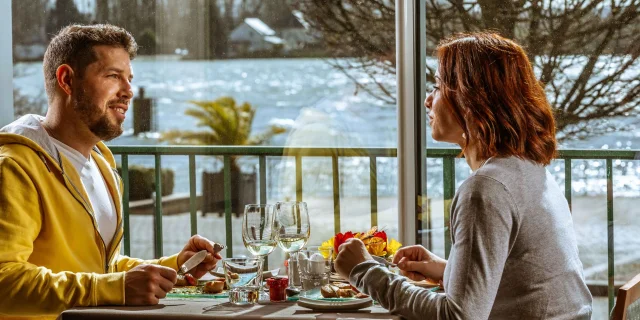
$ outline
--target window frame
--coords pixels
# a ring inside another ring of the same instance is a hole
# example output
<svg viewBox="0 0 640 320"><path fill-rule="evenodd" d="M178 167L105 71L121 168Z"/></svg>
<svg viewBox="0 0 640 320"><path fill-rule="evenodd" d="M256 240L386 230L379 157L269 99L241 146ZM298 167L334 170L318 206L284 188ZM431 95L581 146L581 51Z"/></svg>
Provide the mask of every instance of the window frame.
<svg viewBox="0 0 640 320"><path fill-rule="evenodd" d="M0 74L0 128L12 122L14 117L13 92L13 72L12 31L12 13L11 9L12 1L0 1L0 30L10 30L10 32L0 32L0 70L3 70Z"/></svg>
<svg viewBox="0 0 640 320"><path fill-rule="evenodd" d="M396 71L398 94L397 103L398 123L398 223L400 240L404 245L417 244L422 244L423 240L418 233L419 225L419 212L426 198L426 114L423 102L425 98L426 38L426 20L425 16L426 4L425 0L396 0Z"/></svg>

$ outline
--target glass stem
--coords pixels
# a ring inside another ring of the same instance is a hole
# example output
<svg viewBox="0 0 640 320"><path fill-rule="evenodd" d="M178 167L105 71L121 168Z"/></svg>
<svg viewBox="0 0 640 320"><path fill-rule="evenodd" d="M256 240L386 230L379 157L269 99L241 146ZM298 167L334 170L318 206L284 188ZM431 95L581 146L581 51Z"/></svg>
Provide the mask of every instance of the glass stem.
<svg viewBox="0 0 640 320"><path fill-rule="evenodd" d="M258 282L257 283L260 289L261 288L262 290L263 285L264 261L265 260L263 255L259 255L258 257L260 260L260 264L262 268L259 270L258 271L257 278Z"/></svg>
<svg viewBox="0 0 640 320"><path fill-rule="evenodd" d="M296 285L295 280L299 278L297 260L297 251L295 251L290 253L290 256L288 266L289 283L288 288L292 288L293 289L297 288Z"/></svg>

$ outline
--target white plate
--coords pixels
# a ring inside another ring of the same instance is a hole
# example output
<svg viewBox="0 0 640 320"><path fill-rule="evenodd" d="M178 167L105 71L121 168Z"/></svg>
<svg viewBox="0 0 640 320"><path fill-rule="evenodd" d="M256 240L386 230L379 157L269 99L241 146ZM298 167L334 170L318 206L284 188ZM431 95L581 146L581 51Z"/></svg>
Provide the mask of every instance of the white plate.
<svg viewBox="0 0 640 320"><path fill-rule="evenodd" d="M347 299L325 300L307 299L309 298L300 297L298 301L299 306L315 310L356 310L369 307L373 305L373 301L371 298L357 299Z"/></svg>

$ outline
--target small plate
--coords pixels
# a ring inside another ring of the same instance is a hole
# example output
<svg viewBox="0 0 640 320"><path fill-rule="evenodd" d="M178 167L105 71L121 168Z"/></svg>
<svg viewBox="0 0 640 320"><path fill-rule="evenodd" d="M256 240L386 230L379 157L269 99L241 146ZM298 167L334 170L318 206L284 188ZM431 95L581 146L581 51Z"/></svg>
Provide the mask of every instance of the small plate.
<svg viewBox="0 0 640 320"><path fill-rule="evenodd" d="M439 284L424 280L422 281L418 281L408 280L407 282L413 285L424 288L435 288L439 287Z"/></svg>
<svg viewBox="0 0 640 320"><path fill-rule="evenodd" d="M338 298L330 299L311 299L300 297L298 301L298 305L302 307L308 308L314 310L357 310L369 307L373 305L373 301L371 298L357 299L353 298L349 299L342 299Z"/></svg>

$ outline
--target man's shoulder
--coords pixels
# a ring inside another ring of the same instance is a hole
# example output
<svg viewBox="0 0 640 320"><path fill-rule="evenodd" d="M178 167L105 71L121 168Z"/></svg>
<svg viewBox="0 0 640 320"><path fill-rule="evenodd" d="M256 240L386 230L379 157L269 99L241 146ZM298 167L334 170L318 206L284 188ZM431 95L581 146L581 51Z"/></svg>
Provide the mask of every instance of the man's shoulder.
<svg viewBox="0 0 640 320"><path fill-rule="evenodd" d="M30 147L26 145L18 143L13 143L7 144L0 145L0 158L8 158L13 160L19 163L33 158L38 159L39 157L37 151Z"/></svg>

